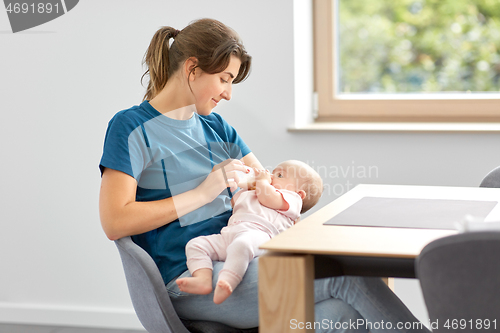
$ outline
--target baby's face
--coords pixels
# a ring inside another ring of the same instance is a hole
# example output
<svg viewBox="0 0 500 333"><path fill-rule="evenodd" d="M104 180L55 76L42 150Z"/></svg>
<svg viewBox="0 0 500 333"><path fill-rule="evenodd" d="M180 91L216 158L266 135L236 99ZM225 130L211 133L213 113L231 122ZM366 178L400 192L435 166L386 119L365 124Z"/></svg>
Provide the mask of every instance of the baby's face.
<svg viewBox="0 0 500 333"><path fill-rule="evenodd" d="M301 170L298 166L294 165L280 164L273 170L271 178L272 180L271 185L278 189L285 189L291 191L296 192L300 186L300 170Z"/></svg>

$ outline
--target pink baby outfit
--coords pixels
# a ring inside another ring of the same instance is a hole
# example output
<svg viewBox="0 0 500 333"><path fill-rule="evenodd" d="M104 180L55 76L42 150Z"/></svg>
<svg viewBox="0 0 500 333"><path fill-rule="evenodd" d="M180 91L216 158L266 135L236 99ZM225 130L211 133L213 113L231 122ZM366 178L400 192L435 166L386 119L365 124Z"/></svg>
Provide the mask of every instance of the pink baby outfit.
<svg viewBox="0 0 500 333"><path fill-rule="evenodd" d="M186 244L187 265L191 274L202 268L213 268L212 261L225 261L224 267L219 274L219 280L226 280L234 290L241 281L250 261L264 251L257 248L265 242L293 225L295 220L299 217L302 205L302 200L298 194L287 190L277 190L289 205L288 211L276 210L263 206L258 200L255 190L248 191L240 190L234 197L235 202L232 215L227 226L222 229L220 234L196 237Z"/></svg>

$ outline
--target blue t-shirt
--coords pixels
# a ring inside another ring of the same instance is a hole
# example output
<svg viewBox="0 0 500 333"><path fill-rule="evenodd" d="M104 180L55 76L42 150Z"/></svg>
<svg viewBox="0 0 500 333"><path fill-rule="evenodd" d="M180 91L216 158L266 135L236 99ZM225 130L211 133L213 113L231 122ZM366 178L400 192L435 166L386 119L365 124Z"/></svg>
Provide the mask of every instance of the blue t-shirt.
<svg viewBox="0 0 500 333"><path fill-rule="evenodd" d="M101 173L105 167L121 171L135 178L137 182L136 201L151 201L165 199L195 188L205 179L215 165L229 158L240 159L251 151L237 133L221 116L215 113L205 116L195 114L190 120L177 120L166 117L151 106L147 100L139 105L117 113L109 122L104 143L103 155L100 164ZM169 281L186 270L185 244L191 239L198 236L219 233L222 227L226 226L232 211L229 190L224 190L214 201L155 230L139 235L132 236L133 240L150 254L159 268L165 283Z"/></svg>

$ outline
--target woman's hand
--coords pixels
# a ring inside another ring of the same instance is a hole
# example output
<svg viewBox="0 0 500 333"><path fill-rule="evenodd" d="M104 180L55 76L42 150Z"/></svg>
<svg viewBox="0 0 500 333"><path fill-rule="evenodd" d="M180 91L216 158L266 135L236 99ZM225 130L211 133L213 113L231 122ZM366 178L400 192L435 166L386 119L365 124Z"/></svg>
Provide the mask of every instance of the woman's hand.
<svg viewBox="0 0 500 333"><path fill-rule="evenodd" d="M196 189L198 191L205 197L207 202L212 202L225 188L230 188L231 192L235 191L238 186L239 178L236 171L240 171L246 173L250 172L249 167L245 166L242 161L233 159L228 159L217 165L213 168L211 173L207 177Z"/></svg>

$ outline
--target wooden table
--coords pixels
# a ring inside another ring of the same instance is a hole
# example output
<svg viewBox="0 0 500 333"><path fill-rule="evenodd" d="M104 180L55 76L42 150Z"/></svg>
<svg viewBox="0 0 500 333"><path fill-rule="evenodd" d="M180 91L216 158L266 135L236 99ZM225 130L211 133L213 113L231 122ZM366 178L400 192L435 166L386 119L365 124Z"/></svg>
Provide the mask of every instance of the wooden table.
<svg viewBox="0 0 500 333"><path fill-rule="evenodd" d="M259 258L259 332L264 333L297 332L313 332L313 330L299 329L289 324L292 319L299 323L314 322L314 303L313 282L315 277L342 275L369 275L401 277L413 277L414 260L425 245L436 239L458 233L454 230L345 226L324 225L325 222L365 197L436 199L494 201L500 200L500 189L422 186L375 185L358 185L358 186L260 247L269 253ZM497 204L485 220L500 220L500 205Z"/></svg>

